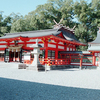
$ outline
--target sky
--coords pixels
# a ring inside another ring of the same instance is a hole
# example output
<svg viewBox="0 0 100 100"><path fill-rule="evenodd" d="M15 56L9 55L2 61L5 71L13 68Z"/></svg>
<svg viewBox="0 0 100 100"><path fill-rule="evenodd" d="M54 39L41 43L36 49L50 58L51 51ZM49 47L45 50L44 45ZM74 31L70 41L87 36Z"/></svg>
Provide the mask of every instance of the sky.
<svg viewBox="0 0 100 100"><path fill-rule="evenodd" d="M15 14L19 13L24 16L25 15L26 15L30 12L36 9L37 6L43 4L47 3L47 0L0 0L0 11L4 11L3 12L2 14L7 16L11 14L13 11Z"/></svg>
<svg viewBox="0 0 100 100"><path fill-rule="evenodd" d="M11 14L13 11L15 14L19 13L24 16L28 14L30 12L35 10L37 6L43 4L47 3L47 0L0 0L0 11L3 11L2 15L3 13L3 16L7 16ZM85 0L88 1L92 1L90 0ZM77 1L79 0L74 0Z"/></svg>

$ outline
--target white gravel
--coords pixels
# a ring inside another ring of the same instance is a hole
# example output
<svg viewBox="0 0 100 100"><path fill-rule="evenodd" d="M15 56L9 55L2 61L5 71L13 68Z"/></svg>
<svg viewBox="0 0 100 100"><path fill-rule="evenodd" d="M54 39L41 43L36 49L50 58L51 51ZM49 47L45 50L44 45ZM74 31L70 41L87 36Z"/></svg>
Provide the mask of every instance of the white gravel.
<svg viewBox="0 0 100 100"><path fill-rule="evenodd" d="M95 99L100 100L100 69L85 70L73 69L55 70L53 70L45 72L36 72L32 70L20 69L18 69L18 64L14 63L0 63L0 100L97 100Z"/></svg>

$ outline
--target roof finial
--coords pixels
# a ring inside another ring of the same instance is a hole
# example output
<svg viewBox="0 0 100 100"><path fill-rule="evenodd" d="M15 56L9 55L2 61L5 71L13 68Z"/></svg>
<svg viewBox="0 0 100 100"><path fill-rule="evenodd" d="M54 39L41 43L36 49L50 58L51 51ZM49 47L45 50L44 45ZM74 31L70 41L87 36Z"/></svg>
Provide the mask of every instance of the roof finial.
<svg viewBox="0 0 100 100"><path fill-rule="evenodd" d="M72 29L74 30L76 26L76 24Z"/></svg>
<svg viewBox="0 0 100 100"><path fill-rule="evenodd" d="M54 25L55 30L57 28L59 28L64 25L60 24L63 20L63 17L58 24L55 20L53 20L56 25Z"/></svg>

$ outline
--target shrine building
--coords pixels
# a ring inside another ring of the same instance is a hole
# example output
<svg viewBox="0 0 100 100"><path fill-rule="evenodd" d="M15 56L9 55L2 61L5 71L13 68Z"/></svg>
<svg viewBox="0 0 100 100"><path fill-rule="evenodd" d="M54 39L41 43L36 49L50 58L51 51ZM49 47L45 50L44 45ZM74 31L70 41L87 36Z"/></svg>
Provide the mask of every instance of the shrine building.
<svg viewBox="0 0 100 100"><path fill-rule="evenodd" d="M30 52L32 52L34 48L30 46L36 43L36 39L38 39L39 42L37 43L39 44L41 48L40 49L42 52L42 54L40 54L39 58L43 60L40 61L44 61L43 59L53 59L57 61L60 59L60 61L62 61L64 57L63 54L61 56L60 52L71 51L76 51L76 47L82 45L80 46L85 46L85 44L77 40L74 34L74 30L69 28L69 27L62 26L58 25L53 29L49 29L33 31L20 32L12 33L7 33L2 37L0 37L0 61L11 62L21 62L26 63L26 61L28 61L27 63L31 63L33 61L34 57L34 55ZM64 64L66 64L66 62L64 59ZM41 63L44 64L43 62Z"/></svg>
<svg viewBox="0 0 100 100"><path fill-rule="evenodd" d="M100 66L99 62L100 64L100 27L99 30L97 32L97 36L95 40L91 42L88 43L88 51L92 53L91 54L93 55L93 63L92 61L93 65L97 65Z"/></svg>

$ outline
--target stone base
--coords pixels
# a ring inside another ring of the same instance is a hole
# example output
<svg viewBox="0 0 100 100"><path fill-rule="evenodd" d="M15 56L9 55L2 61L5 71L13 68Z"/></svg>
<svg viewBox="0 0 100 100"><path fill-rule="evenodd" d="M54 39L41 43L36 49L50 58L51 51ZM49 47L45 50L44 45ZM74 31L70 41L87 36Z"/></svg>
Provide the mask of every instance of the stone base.
<svg viewBox="0 0 100 100"><path fill-rule="evenodd" d="M49 71L50 69L51 71L51 66L47 65L45 65L45 70Z"/></svg>
<svg viewBox="0 0 100 100"><path fill-rule="evenodd" d="M27 70L31 70L38 71L38 70L39 69L34 66L28 65Z"/></svg>
<svg viewBox="0 0 100 100"><path fill-rule="evenodd" d="M36 66L28 65L27 70L31 70L38 71L44 71L45 69L45 67L43 65L39 64L38 64L37 68Z"/></svg>
<svg viewBox="0 0 100 100"><path fill-rule="evenodd" d="M53 65L49 67L51 68L49 69L54 70L65 69L70 68L69 65Z"/></svg>
<svg viewBox="0 0 100 100"><path fill-rule="evenodd" d="M24 63L18 65L18 69L26 69L27 65L26 67L26 64L22 64Z"/></svg>
<svg viewBox="0 0 100 100"><path fill-rule="evenodd" d="M83 66L80 68L80 66L72 65L68 65L71 67L69 68L74 68L85 69L97 69L97 66Z"/></svg>

